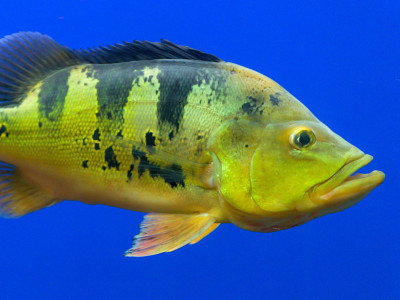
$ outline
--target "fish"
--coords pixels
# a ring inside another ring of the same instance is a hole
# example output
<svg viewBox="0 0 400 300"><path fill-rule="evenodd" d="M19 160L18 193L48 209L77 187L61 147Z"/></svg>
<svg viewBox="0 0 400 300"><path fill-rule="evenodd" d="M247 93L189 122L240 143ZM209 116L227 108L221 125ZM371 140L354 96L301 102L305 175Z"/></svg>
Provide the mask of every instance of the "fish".
<svg viewBox="0 0 400 300"><path fill-rule="evenodd" d="M223 223L231 223L245 230L269 233L294 227L327 214L341 211L356 204L384 181L385 174L379 170L365 174L355 173L373 159L366 154L340 137L320 121L298 100L273 80L255 71L223 60L211 54L164 40L158 42L136 41L85 49L71 49L38 32L19 32L0 39L0 215L7 218L18 217L51 206L65 200L82 202L93 205L104 205L146 213L131 248L124 254L129 257L143 257L173 251L185 245L197 243Z"/></svg>

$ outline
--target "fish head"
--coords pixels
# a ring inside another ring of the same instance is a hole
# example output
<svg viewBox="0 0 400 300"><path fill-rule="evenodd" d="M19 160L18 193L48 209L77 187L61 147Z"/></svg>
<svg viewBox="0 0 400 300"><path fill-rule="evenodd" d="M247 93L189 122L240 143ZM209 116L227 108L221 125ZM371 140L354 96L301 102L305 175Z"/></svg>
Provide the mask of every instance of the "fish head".
<svg viewBox="0 0 400 300"><path fill-rule="evenodd" d="M384 173L377 171L366 174L358 174L351 176L356 171L367 164L372 160L372 156L366 154L340 137L319 121L297 121L267 125L260 145L254 153L252 160L250 173L252 190L252 198L261 209L269 212L294 211L308 211L336 207L339 211L341 207L347 207L349 203L354 204L363 198L384 180Z"/></svg>
<svg viewBox="0 0 400 300"><path fill-rule="evenodd" d="M340 211L353 205L362 199L384 180L384 174L379 171L374 171L368 174L353 174L372 160L372 156L366 154L340 137L319 121L315 119L272 123L267 125L261 130L257 130L248 136L260 135L257 139L249 161L242 159L236 165L243 180L248 176L249 183L246 188L247 195L241 191L242 187L237 184L229 187L229 192L223 187L224 181L221 181L221 189L230 220L238 226L248 230L267 232L290 228L326 214ZM248 161L248 174L246 174L246 165ZM221 166L221 178L224 170Z"/></svg>

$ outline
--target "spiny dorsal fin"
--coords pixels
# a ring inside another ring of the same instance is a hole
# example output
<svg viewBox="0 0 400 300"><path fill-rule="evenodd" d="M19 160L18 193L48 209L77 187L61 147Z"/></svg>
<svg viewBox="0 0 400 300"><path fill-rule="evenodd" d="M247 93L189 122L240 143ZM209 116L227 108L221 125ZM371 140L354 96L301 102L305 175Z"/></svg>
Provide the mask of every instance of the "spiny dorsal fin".
<svg viewBox="0 0 400 300"><path fill-rule="evenodd" d="M109 46L85 49L81 50L72 50L65 46L60 45L48 36L35 32L21 32L15 34L9 35L0 40L0 102L5 105L18 103L28 90L38 82L56 71L64 68L86 63L101 64L116 63L140 60L169 59L179 59L198 60L214 62L220 62L220 59L212 55L184 46L176 45L166 40L159 42L143 42L135 41L131 43L126 42Z"/></svg>
<svg viewBox="0 0 400 300"><path fill-rule="evenodd" d="M215 56L189 47L175 44L162 38L161 42L153 42L145 41L141 42L136 40L132 43L128 42L100 47L91 48L79 50L74 50L74 53L78 55L83 61L90 63L102 64L107 63L116 63L129 61L144 60L167 59L178 59L197 60L213 62L221 62L222 60Z"/></svg>
<svg viewBox="0 0 400 300"><path fill-rule="evenodd" d="M31 32L22 32L9 35L0 40L0 100L5 104L17 103L23 95L36 83L50 74L60 69L74 65L79 64L81 60L73 51L66 47L60 45L48 36L39 33Z"/></svg>

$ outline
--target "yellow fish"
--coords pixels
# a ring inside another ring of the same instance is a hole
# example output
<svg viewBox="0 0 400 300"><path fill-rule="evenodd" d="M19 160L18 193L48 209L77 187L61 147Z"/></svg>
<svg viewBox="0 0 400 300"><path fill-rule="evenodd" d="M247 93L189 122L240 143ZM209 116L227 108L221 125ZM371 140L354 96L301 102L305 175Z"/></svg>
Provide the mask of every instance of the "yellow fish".
<svg viewBox="0 0 400 300"><path fill-rule="evenodd" d="M250 69L224 61L210 54L164 40L160 42L134 42L83 50L72 50L39 33L25 32L7 36L0 40L0 160L5 163L0 168L0 212L5 217L18 217L57 203L64 199L80 201L89 204L102 204L147 213L132 247L126 256L144 256L172 251L185 245L195 243L211 232L221 223L232 223L247 230L269 232L290 228L326 214L340 211L357 203L384 180L384 174L378 171L350 176L373 159L334 133L322 123L300 102L274 81Z"/></svg>

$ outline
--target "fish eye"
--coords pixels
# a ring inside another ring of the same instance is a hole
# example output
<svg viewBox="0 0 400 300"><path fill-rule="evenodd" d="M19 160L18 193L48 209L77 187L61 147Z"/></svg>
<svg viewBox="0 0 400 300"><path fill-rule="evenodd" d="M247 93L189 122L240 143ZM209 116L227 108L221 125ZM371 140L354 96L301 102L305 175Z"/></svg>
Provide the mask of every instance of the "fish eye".
<svg viewBox="0 0 400 300"><path fill-rule="evenodd" d="M311 147L315 143L316 139L315 134L309 129L302 128L297 130L290 136L289 143L295 148L299 150L305 150Z"/></svg>

